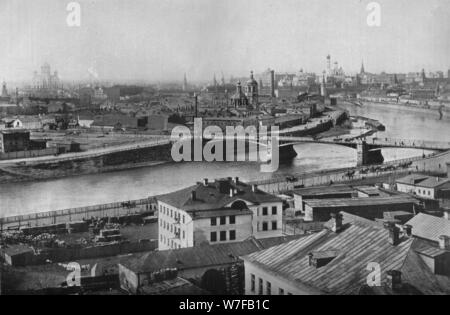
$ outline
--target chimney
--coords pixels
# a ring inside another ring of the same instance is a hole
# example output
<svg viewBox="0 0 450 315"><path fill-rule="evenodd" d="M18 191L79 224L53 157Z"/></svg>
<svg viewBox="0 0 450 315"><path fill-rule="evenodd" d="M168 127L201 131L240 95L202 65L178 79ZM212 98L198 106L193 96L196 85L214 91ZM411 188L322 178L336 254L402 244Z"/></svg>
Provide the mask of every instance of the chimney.
<svg viewBox="0 0 450 315"><path fill-rule="evenodd" d="M235 177L235 182L237 185L239 181L239 177Z"/></svg>
<svg viewBox="0 0 450 315"><path fill-rule="evenodd" d="M230 197L234 197L234 192L233 188L230 188L230 192L229 195Z"/></svg>
<svg viewBox="0 0 450 315"><path fill-rule="evenodd" d="M412 226L410 225L404 225L403 228L405 234L409 237L413 236L412 235Z"/></svg>
<svg viewBox="0 0 450 315"><path fill-rule="evenodd" d="M398 290L402 288L402 280L401 278L402 274L400 271L396 270L390 270L388 271L387 272L387 283L388 287L392 289L394 291Z"/></svg>
<svg viewBox="0 0 450 315"><path fill-rule="evenodd" d="M399 233L400 232L398 227L395 224L395 222L389 221L385 221L384 223L384 227L388 230L389 234L389 243L394 246L396 246L398 245L400 240Z"/></svg>
<svg viewBox="0 0 450 315"><path fill-rule="evenodd" d="M194 99L195 113L195 117L198 117L198 97L196 93L194 93Z"/></svg>
<svg viewBox="0 0 450 315"><path fill-rule="evenodd" d="M440 249L446 250L450 250L450 236L442 235L440 236L439 237L439 245Z"/></svg>
<svg viewBox="0 0 450 315"><path fill-rule="evenodd" d="M204 178L203 182L204 186L208 186L208 179L206 178Z"/></svg>
<svg viewBox="0 0 450 315"><path fill-rule="evenodd" d="M271 70L270 73L270 83L271 97L275 97L275 74L274 70Z"/></svg>
<svg viewBox="0 0 450 315"><path fill-rule="evenodd" d="M331 230L336 233L340 232L342 230L343 224L342 214L340 213L331 213L332 221L332 225Z"/></svg>
<svg viewBox="0 0 450 315"><path fill-rule="evenodd" d="M257 187L259 187L255 184L253 184L252 187L252 192L257 192Z"/></svg>
<svg viewBox="0 0 450 315"><path fill-rule="evenodd" d="M194 202L196 199L196 191L192 191L191 194L191 198Z"/></svg>
<svg viewBox="0 0 450 315"><path fill-rule="evenodd" d="M449 220L450 220L450 209L444 209L444 219Z"/></svg>

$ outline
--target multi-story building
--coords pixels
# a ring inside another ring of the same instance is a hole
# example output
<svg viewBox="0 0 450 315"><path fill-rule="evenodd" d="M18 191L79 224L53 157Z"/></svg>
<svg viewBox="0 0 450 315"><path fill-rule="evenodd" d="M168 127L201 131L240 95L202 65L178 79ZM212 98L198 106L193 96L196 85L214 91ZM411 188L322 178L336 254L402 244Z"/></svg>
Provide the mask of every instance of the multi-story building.
<svg viewBox="0 0 450 315"><path fill-rule="evenodd" d="M158 197L159 220L159 250L192 247L204 243L211 244L241 241L253 236L260 238L280 236L282 232L282 200L275 196L266 193L258 189L256 185L249 185L242 182L237 178L220 179L210 183L207 179L191 187Z"/></svg>

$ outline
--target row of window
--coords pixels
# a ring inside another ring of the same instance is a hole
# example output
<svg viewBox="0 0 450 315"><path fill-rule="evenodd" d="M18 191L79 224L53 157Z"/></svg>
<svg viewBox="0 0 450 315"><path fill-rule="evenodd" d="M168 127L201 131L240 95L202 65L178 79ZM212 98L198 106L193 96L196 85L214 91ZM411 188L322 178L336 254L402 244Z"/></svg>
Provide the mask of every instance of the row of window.
<svg viewBox="0 0 450 315"><path fill-rule="evenodd" d="M258 207L258 216L262 215L263 216L268 216L269 214L269 208L267 207L262 207L261 213L259 210L260 210ZM277 215L277 210L278 212L277 208L278 210L277 206L272 206L271 211L271 215Z"/></svg>
<svg viewBox="0 0 450 315"><path fill-rule="evenodd" d="M177 220L181 223L185 224L185 215L181 215L178 211L164 207L165 206L160 205L160 213L170 217L171 218L175 219L173 220Z"/></svg>
<svg viewBox="0 0 450 315"><path fill-rule="evenodd" d="M271 230L277 230L278 228L277 221L273 221L271 222L261 222L263 223L258 222L257 225L257 231L269 231L269 223L271 227Z"/></svg>
<svg viewBox="0 0 450 315"><path fill-rule="evenodd" d="M227 231L213 232L210 233L210 241L211 243L219 241L218 240L218 235L220 241L225 241L229 240L230 241L236 240L236 231L234 230L230 230L228 234L229 234L229 238L227 239Z"/></svg>
<svg viewBox="0 0 450 315"><path fill-rule="evenodd" d="M182 231L178 226L178 228L173 224L167 222L161 219L160 220L160 227L170 232L175 234L177 236L182 239L185 239L185 232L184 230Z"/></svg>
<svg viewBox="0 0 450 315"><path fill-rule="evenodd" d="M225 216L223 216L218 218L216 217L211 218L211 226L217 226L218 224L222 225L226 225L227 223L225 222L227 221L226 219L227 217ZM235 224L236 222L236 217L234 216L229 216L229 222L228 224Z"/></svg>
<svg viewBox="0 0 450 315"><path fill-rule="evenodd" d="M430 190L426 191L428 190L423 190L423 191L420 189L418 189L418 194L427 195L428 193L428 196L431 196L431 192Z"/></svg>
<svg viewBox="0 0 450 315"><path fill-rule="evenodd" d="M180 249L181 247L181 245L176 243L174 240L167 237L161 234L160 237L160 241L163 245L164 244L172 249Z"/></svg>
<svg viewBox="0 0 450 315"><path fill-rule="evenodd" d="M271 282L267 281L266 280L265 291L264 288L264 281L262 278L258 278L258 295L272 295L272 286ZM256 276L253 274L251 274L251 289L250 287L251 292L256 293ZM279 287L278 291L278 295L285 295L285 290ZM287 295L292 295L292 293L288 292L287 291Z"/></svg>

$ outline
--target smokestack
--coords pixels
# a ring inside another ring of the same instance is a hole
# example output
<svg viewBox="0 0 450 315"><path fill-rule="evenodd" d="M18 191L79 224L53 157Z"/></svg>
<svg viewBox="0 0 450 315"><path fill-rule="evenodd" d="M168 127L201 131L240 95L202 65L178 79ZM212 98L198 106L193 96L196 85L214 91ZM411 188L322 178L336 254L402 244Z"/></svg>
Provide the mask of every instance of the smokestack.
<svg viewBox="0 0 450 315"><path fill-rule="evenodd" d="M208 186L208 178L204 178L203 182L204 186Z"/></svg>
<svg viewBox="0 0 450 315"><path fill-rule="evenodd" d="M271 93L271 97L275 97L275 75L274 70L271 70L270 73L270 85Z"/></svg>
<svg viewBox="0 0 450 315"><path fill-rule="evenodd" d="M235 177L235 182L237 185L239 181L239 177Z"/></svg>
<svg viewBox="0 0 450 315"><path fill-rule="evenodd" d="M450 250L450 236L442 235L440 236L439 237L439 245L440 249L445 250Z"/></svg>
<svg viewBox="0 0 450 315"><path fill-rule="evenodd" d="M402 277L401 279L402 274L400 271L396 270L390 270L388 271L387 272L387 283L388 287L392 289L394 291L398 290L402 288Z"/></svg>
<svg viewBox="0 0 450 315"><path fill-rule="evenodd" d="M391 221L387 221L385 222L384 223L384 227L388 230L389 234L389 238L388 240L391 245L396 246L398 245L400 240L399 235L400 230L399 229L395 224L395 222Z"/></svg>
<svg viewBox="0 0 450 315"><path fill-rule="evenodd" d="M342 214L340 213L333 213L331 214L332 220L332 225L331 230L336 233L340 232L342 230L343 224Z"/></svg>
<svg viewBox="0 0 450 315"><path fill-rule="evenodd" d="M198 97L196 93L194 93L194 101L195 113L195 117L198 117Z"/></svg>

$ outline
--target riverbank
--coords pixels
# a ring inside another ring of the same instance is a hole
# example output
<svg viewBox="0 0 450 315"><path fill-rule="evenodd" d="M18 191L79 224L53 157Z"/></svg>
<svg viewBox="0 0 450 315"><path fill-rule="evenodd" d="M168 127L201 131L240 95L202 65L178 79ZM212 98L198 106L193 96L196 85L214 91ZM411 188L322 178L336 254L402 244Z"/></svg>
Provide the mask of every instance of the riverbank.
<svg viewBox="0 0 450 315"><path fill-rule="evenodd" d="M406 110L410 112L419 113L424 113L432 115L437 115L435 116L440 117L439 111L439 107L426 107L422 105L409 105L401 103L376 102L372 101L360 101L361 106L355 104L351 102L344 101L340 101L341 104L349 106L361 107L368 106L394 109L401 110ZM450 107L445 107L442 109L443 113L443 118L450 119Z"/></svg>
<svg viewBox="0 0 450 315"><path fill-rule="evenodd" d="M148 162L132 163L127 163L118 165L88 170L84 172L73 173L67 172L62 171L57 173L50 173L46 176L41 174L35 174L34 176L32 171L30 174L24 174L14 170L10 170L4 167L0 168L0 184L27 182L40 181L48 181L52 180L65 178L70 177L75 177L87 175L92 175L113 172L123 171L156 166L169 164L174 162L168 161L146 161Z"/></svg>

